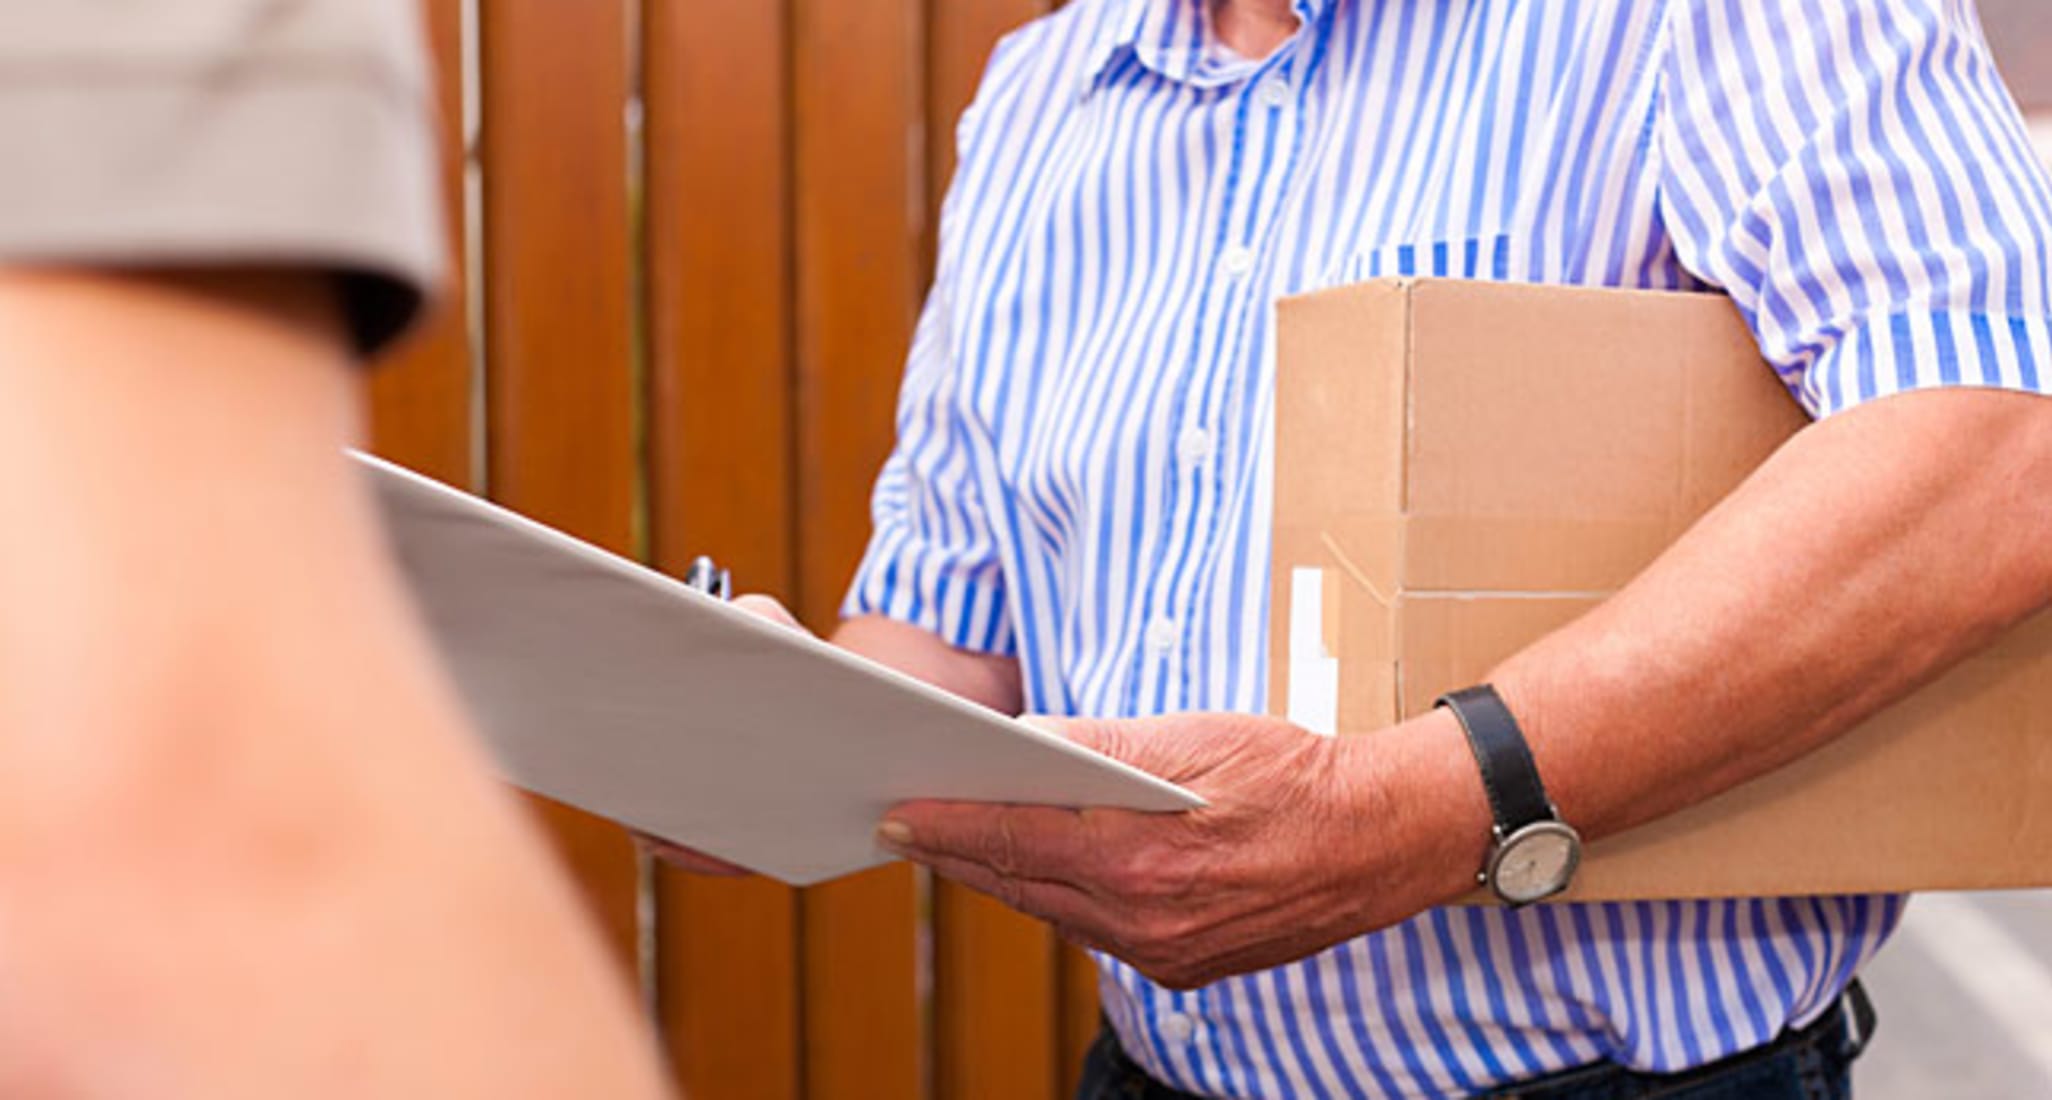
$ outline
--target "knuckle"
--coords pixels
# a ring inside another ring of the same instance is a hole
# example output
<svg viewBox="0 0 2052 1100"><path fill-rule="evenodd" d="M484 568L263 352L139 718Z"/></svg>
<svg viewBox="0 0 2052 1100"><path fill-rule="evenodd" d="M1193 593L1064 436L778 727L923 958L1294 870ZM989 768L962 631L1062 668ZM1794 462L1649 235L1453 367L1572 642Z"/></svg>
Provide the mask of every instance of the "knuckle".
<svg viewBox="0 0 2052 1100"><path fill-rule="evenodd" d="M1153 847L1122 859L1115 865L1113 887L1121 895L1136 901L1166 905L1192 896L1196 873L1185 858L1179 852Z"/></svg>
<svg viewBox="0 0 2052 1100"><path fill-rule="evenodd" d="M1196 927L1195 921L1183 913L1170 911L1151 914L1143 918L1141 932L1146 941L1157 946L1164 954L1179 954L1178 948L1187 942Z"/></svg>
<svg viewBox="0 0 2052 1100"><path fill-rule="evenodd" d="M1133 900L1150 901L1168 896L1169 877L1163 873L1161 857L1148 849L1122 855L1111 867L1111 884L1119 894Z"/></svg>
<svg viewBox="0 0 2052 1100"><path fill-rule="evenodd" d="M1129 857L1117 857L1108 862L1103 872L1103 883L1111 893L1123 899L1134 899L1142 895L1141 871Z"/></svg>
<svg viewBox="0 0 2052 1100"><path fill-rule="evenodd" d="M988 866L999 875L1008 879L1017 874L1019 867L1019 840L1015 824L1010 814L1001 811L996 814L994 826L987 835L984 855Z"/></svg>

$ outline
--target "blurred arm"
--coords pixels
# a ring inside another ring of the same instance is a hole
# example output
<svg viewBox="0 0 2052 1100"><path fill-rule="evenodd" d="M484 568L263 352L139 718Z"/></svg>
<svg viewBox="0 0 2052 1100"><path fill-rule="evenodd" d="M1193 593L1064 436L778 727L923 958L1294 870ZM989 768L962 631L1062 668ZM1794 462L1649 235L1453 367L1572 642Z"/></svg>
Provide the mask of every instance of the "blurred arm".
<svg viewBox="0 0 2052 1100"><path fill-rule="evenodd" d="M357 426L346 342L326 281L286 276L112 276L0 269L0 781L0 1095L51 1097L653 1096L660 1092L655 1062L624 990L541 847L489 774L388 568L369 503L340 450Z"/></svg>

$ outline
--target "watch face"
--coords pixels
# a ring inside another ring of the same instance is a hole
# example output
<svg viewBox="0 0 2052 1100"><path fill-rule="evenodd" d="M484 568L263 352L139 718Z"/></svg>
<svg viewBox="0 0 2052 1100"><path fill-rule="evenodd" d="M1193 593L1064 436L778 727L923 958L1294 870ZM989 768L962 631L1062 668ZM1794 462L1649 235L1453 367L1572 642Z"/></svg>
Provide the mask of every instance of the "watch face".
<svg viewBox="0 0 2052 1100"><path fill-rule="evenodd" d="M1502 844L1493 858L1488 878L1496 893L1504 900L1514 905L1540 900L1565 890L1579 861L1580 843L1578 835L1569 827L1557 821L1541 821L1521 828Z"/></svg>

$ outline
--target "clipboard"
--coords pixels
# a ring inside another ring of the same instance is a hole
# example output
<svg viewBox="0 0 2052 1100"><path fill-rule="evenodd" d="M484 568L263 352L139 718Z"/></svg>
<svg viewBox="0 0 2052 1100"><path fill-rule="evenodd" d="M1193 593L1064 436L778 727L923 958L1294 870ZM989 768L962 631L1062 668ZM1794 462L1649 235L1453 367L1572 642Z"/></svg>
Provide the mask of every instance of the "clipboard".
<svg viewBox="0 0 2052 1100"><path fill-rule="evenodd" d="M873 827L896 802L925 798L1172 812L1202 807L1202 799L1175 785L744 610L663 574L381 459L352 451L376 497L393 554L427 626L506 779L526 789L794 885L809 885L890 861L873 842Z"/></svg>

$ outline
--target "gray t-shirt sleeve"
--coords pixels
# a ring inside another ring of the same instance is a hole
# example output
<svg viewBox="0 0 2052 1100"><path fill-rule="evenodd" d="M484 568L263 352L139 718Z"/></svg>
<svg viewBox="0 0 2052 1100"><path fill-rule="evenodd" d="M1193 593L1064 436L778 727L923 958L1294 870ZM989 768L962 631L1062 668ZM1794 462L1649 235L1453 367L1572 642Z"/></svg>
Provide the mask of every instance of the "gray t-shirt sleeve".
<svg viewBox="0 0 2052 1100"><path fill-rule="evenodd" d="M338 279L358 346L368 355L404 331L438 283L444 261L430 84L413 0L0 0L0 262L169 266L267 265L330 272Z"/></svg>

